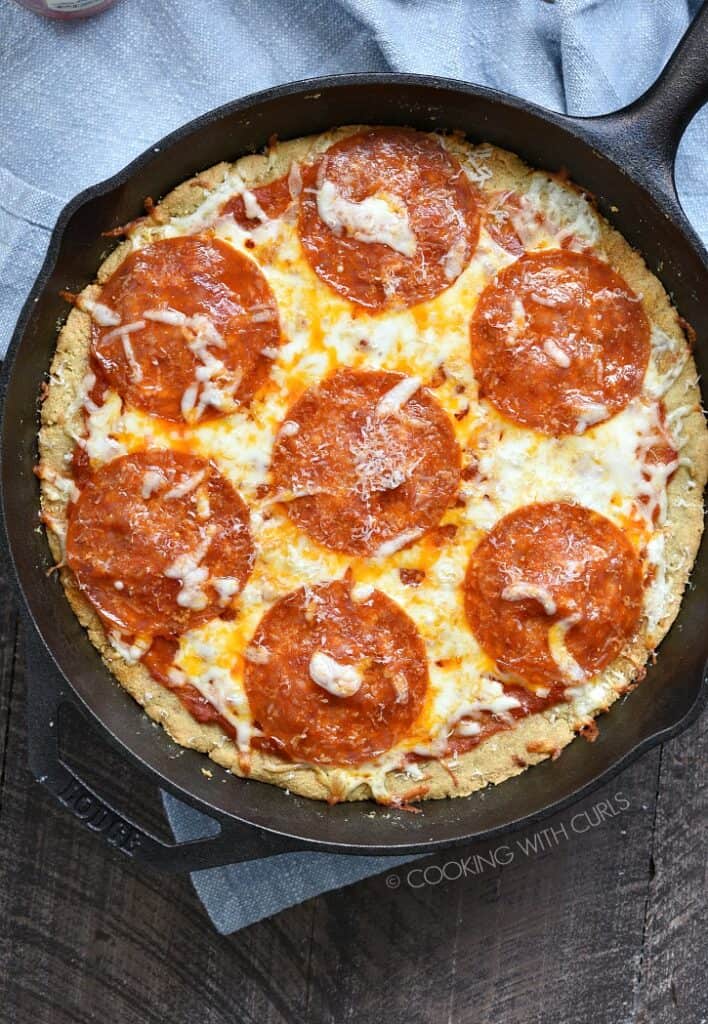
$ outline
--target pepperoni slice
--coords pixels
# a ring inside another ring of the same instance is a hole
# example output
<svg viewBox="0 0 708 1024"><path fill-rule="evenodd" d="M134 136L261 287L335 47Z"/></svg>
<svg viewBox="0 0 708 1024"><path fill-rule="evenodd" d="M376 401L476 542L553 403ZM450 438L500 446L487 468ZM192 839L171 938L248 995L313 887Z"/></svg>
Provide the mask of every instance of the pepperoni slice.
<svg viewBox="0 0 708 1024"><path fill-rule="evenodd" d="M289 183L289 176L285 175L267 184L247 191L248 205L248 212L243 194L239 194L232 197L225 203L221 210L222 215L232 214L237 223L243 228L251 229L266 219L278 219L283 215L293 201Z"/></svg>
<svg viewBox="0 0 708 1024"><path fill-rule="evenodd" d="M149 413L174 421L212 418L232 412L237 405L247 403L266 378L274 349L281 342L277 308L270 288L256 264L222 241L196 235L161 240L129 255L103 287L101 302L120 318L120 325L92 325L92 364L101 382L117 390L127 402Z"/></svg>
<svg viewBox="0 0 708 1024"><path fill-rule="evenodd" d="M455 497L459 481L461 457L449 418L434 398L414 379L397 373L342 370L307 391L288 411L274 447L271 470L275 497L287 501L288 516L318 542L337 551L365 555L390 553L405 546L436 524Z"/></svg>
<svg viewBox="0 0 708 1024"><path fill-rule="evenodd" d="M151 449L108 461L89 481L71 510L67 540L67 561L80 586L105 622L125 635L174 635L218 615L243 587L249 575L253 559L248 510L242 499L211 463L191 455Z"/></svg>
<svg viewBox="0 0 708 1024"><path fill-rule="evenodd" d="M355 602L346 579L296 591L279 600L263 617L250 647L260 653L256 661L246 661L245 685L254 720L276 749L294 759L317 763L354 764L369 760L391 748L409 729L423 705L428 681L425 647L412 621L393 601L377 590L364 600Z"/></svg>
<svg viewBox="0 0 708 1024"><path fill-rule="evenodd" d="M333 145L303 175L303 190L300 203L299 232L306 256L317 275L339 294L362 306L376 310L388 307L410 306L434 297L453 283L470 260L477 244L479 231L478 204L475 191L456 158L435 137L400 128L384 128L353 135Z"/></svg>
<svg viewBox="0 0 708 1024"><path fill-rule="evenodd" d="M525 247L514 224L514 217L521 209L522 201L519 193L506 191L495 193L491 198L485 214L485 228L494 241L511 254L518 256L525 252ZM543 219L539 213L538 218L540 223Z"/></svg>
<svg viewBox="0 0 708 1024"><path fill-rule="evenodd" d="M502 518L473 552L464 581L465 610L470 627L483 649L495 660L499 668L534 688L556 684L577 685L610 664L634 632L639 619L642 597L642 573L639 557L619 529L606 518L583 507L565 502L528 505Z"/></svg>
<svg viewBox="0 0 708 1024"><path fill-rule="evenodd" d="M498 410L516 422L548 434L578 433L620 411L640 392L650 353L649 324L639 299L620 276L606 264L587 254L555 250L525 255L498 273L481 295L471 322L471 359L482 397L486 397Z"/></svg>

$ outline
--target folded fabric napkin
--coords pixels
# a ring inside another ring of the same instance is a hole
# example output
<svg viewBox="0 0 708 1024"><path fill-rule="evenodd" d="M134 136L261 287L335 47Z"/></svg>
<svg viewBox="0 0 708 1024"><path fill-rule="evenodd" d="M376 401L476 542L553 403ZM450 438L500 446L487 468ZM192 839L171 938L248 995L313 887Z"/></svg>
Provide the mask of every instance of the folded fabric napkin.
<svg viewBox="0 0 708 1024"><path fill-rule="evenodd" d="M62 207L76 192L110 175L167 132L211 108L252 91L295 79L355 71L419 72L464 79L507 91L554 109L584 115L609 112L631 101L653 82L700 4L700 0L492 0L480 4L457 0L266 0L254 18L251 0L151 0L121 0L105 14L81 22L61 23L42 20L6 0L0 11L0 121L4 129L0 163L0 353L4 352L23 302L43 260L50 232ZM346 885L404 862L405 858L365 858L307 853L194 873L193 883L218 931L229 933L321 892ZM700 235L708 241L708 191L704 159L708 141L708 110L703 110L686 132L677 163L677 179L684 207ZM165 807L177 840L193 839L209 831L210 819L165 795Z"/></svg>
<svg viewBox="0 0 708 1024"><path fill-rule="evenodd" d="M416 859L410 856L354 856L309 852L276 855L267 859L192 872L191 879L196 891L205 906L216 929L223 934L231 933L322 893L343 887ZM187 841L213 833L214 821L168 794L162 793L162 800L173 832L178 842Z"/></svg>

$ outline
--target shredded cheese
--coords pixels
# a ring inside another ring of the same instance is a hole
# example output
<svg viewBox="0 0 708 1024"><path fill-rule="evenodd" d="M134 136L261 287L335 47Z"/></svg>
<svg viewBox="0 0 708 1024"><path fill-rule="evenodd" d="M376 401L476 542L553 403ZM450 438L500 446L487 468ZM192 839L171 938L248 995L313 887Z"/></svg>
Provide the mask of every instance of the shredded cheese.
<svg viewBox="0 0 708 1024"><path fill-rule="evenodd" d="M363 680L361 673L355 666L342 664L323 651L316 651L311 657L309 665L309 672L311 680L332 695L339 697L349 697L358 692L361 687Z"/></svg>
<svg viewBox="0 0 708 1024"><path fill-rule="evenodd" d="M211 582L219 597L219 604L224 608L238 591L240 583L237 579L230 577L213 577Z"/></svg>
<svg viewBox="0 0 708 1024"><path fill-rule="evenodd" d="M572 614L554 623L548 630L548 642L550 654L564 677L577 683L585 682L588 678L587 674L577 662L567 647L565 640L568 631L581 620L581 616L577 614Z"/></svg>
<svg viewBox="0 0 708 1024"><path fill-rule="evenodd" d="M448 281L453 282L458 278L464 269L468 253L467 239L462 234L453 244L442 259L443 270Z"/></svg>
<svg viewBox="0 0 708 1024"><path fill-rule="evenodd" d="M604 403L595 402L588 400L577 405L578 414L578 421L574 432L577 434L582 434L590 427L606 419L610 416L610 411Z"/></svg>
<svg viewBox="0 0 708 1024"><path fill-rule="evenodd" d="M176 579L180 581L180 588L177 598L177 605L193 610L200 611L206 608L209 599L202 586L209 580L209 570L201 565L212 543L213 531L208 530L197 548L192 552L188 552L178 556L174 560L164 571L164 575L169 579Z"/></svg>
<svg viewBox="0 0 708 1024"><path fill-rule="evenodd" d="M173 326L187 326L189 319L185 314L169 307L164 309L154 310L148 310L143 313L143 318L151 321Z"/></svg>
<svg viewBox="0 0 708 1024"><path fill-rule="evenodd" d="M100 326L116 326L121 323L121 319L118 313L103 303L81 296L77 303L78 308L90 315L93 320Z"/></svg>
<svg viewBox="0 0 708 1024"><path fill-rule="evenodd" d="M108 635L108 639L111 645L118 654L129 664L135 664L140 660L150 647L152 643L152 637L138 637L131 643L125 642L121 636L115 632L109 630Z"/></svg>
<svg viewBox="0 0 708 1024"><path fill-rule="evenodd" d="M247 218L260 221L262 223L267 223L270 219L259 204L255 193L248 189L244 189L242 193L244 208Z"/></svg>
<svg viewBox="0 0 708 1024"><path fill-rule="evenodd" d="M195 473L187 476L178 484L174 486L168 491L164 495L165 500L176 499L181 498L186 496L198 487L206 477L206 470L200 470Z"/></svg>
<svg viewBox="0 0 708 1024"><path fill-rule="evenodd" d="M545 613L550 616L555 615L557 608L556 603L548 589L540 585L524 581L520 581L507 585L501 592L502 600L517 601L528 599L536 600L542 606Z"/></svg>
<svg viewBox="0 0 708 1024"><path fill-rule="evenodd" d="M561 368L568 368L571 364L571 360L567 353L552 339L546 339L543 344L543 349L552 361Z"/></svg>
<svg viewBox="0 0 708 1024"><path fill-rule="evenodd" d="M376 415L382 418L399 412L402 408L419 389L422 383L420 377L410 376L400 381L380 398L376 407Z"/></svg>
<svg viewBox="0 0 708 1024"><path fill-rule="evenodd" d="M320 218L336 234L347 234L362 242L383 244L408 257L413 257L417 248L416 238L411 228L405 203L396 197L370 196L358 203L348 200L341 196L333 182L325 180L317 191L317 207Z"/></svg>
<svg viewBox="0 0 708 1024"><path fill-rule="evenodd" d="M385 558L395 553L413 541L421 536L422 532L420 529L411 529L381 544L377 549L374 557L379 558Z"/></svg>
<svg viewBox="0 0 708 1024"><path fill-rule="evenodd" d="M143 372L141 367L135 356L128 332L121 334L121 340L125 355L131 371L131 380L135 383L140 383L143 379Z"/></svg>
<svg viewBox="0 0 708 1024"><path fill-rule="evenodd" d="M143 318L128 324L122 324L107 333L102 339L105 344L118 338L122 341L124 337L141 330L146 326Z"/></svg>

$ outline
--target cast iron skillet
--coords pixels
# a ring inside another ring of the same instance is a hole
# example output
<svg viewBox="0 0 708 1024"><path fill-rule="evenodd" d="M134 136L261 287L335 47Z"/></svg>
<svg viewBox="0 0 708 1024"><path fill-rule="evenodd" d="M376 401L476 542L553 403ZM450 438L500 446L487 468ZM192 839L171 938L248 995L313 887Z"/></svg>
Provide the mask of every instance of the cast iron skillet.
<svg viewBox="0 0 708 1024"><path fill-rule="evenodd" d="M673 182L673 159L685 126L708 95L708 7L703 7L657 83L635 103L611 115L586 119L562 116L484 88L436 78L389 74L344 76L283 86L228 104L168 136L111 179L80 194L61 214L43 267L22 312L6 361L2 437L2 498L8 544L20 590L41 643L33 633L28 647L31 691L30 764L35 775L81 819L127 853L166 870L181 871L298 849L374 854L424 852L500 834L554 812L600 785L645 750L684 729L697 715L706 698L708 552L704 544L679 617L642 685L603 717L597 743L574 742L557 763L547 762L502 785L464 799L428 802L417 815L372 807L369 802L332 806L288 795L273 786L226 776L215 765L211 782L198 770L206 763L200 754L179 751L161 730L153 728L133 700L115 683L88 640L55 581L44 575L51 561L46 541L37 526L38 488L32 469L36 461L37 397L54 349L57 320L68 313L59 289L78 290L92 279L106 249L100 232L137 216L145 196L160 197L181 181L219 161L261 148L270 136L295 137L347 123L406 124L422 129L462 129L473 140L486 140L519 153L534 166L556 170L562 167L596 196L601 210L645 257L699 337L695 356L704 379L708 376L708 259L680 209ZM168 846L110 808L61 761L54 725L60 704L70 699L85 708L111 739L159 785L217 819L220 834L189 844Z"/></svg>

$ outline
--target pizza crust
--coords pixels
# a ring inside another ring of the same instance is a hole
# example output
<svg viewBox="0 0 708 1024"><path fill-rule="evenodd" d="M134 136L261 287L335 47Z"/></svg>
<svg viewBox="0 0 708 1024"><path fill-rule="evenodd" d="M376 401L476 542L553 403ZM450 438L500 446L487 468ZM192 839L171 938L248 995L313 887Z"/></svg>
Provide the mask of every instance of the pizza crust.
<svg viewBox="0 0 708 1024"><path fill-rule="evenodd" d="M101 622L62 562L68 495L52 483L53 475L66 476L75 441L82 428L81 383L88 370L90 317L75 307L60 332L42 410L39 440L43 513L50 545L68 601L111 672L153 720L161 724L177 744L206 753L217 764L237 775L243 775L243 757L218 725L198 723L173 693L159 684L141 663L129 664L112 648ZM604 711L642 677L646 662L675 619L698 550L703 526L702 494L708 472L708 434L701 409L697 373L680 320L662 285L619 233L600 217L601 242L608 261L643 298L648 318L689 355L682 371L663 399L668 412L687 405L695 408L683 419L683 463L669 483L666 531L667 599L655 634L648 643L645 624L629 648L596 678L612 686ZM420 762L421 777L397 770L387 774L385 792L373 793L367 781L352 785L337 768L299 765L256 750L251 750L248 777L274 784L300 795L321 800L406 799L408 795L430 799L467 795L490 784L498 784L562 750L593 717L577 715L570 705L561 705L518 721L514 728L493 735L468 752L450 760ZM263 155L248 155L234 165L249 188L263 185L284 175L293 161L312 157L339 139L362 129L357 125L316 136L278 144ZM152 212L157 222L192 214L223 181L231 165L222 162L174 189ZM534 171L513 154L490 146L484 165L492 173L484 188L524 191ZM81 297L97 299L103 284L131 251L131 241L124 241L105 259L97 273L97 284L86 287ZM450 149L467 164L468 149L458 136L445 139Z"/></svg>

